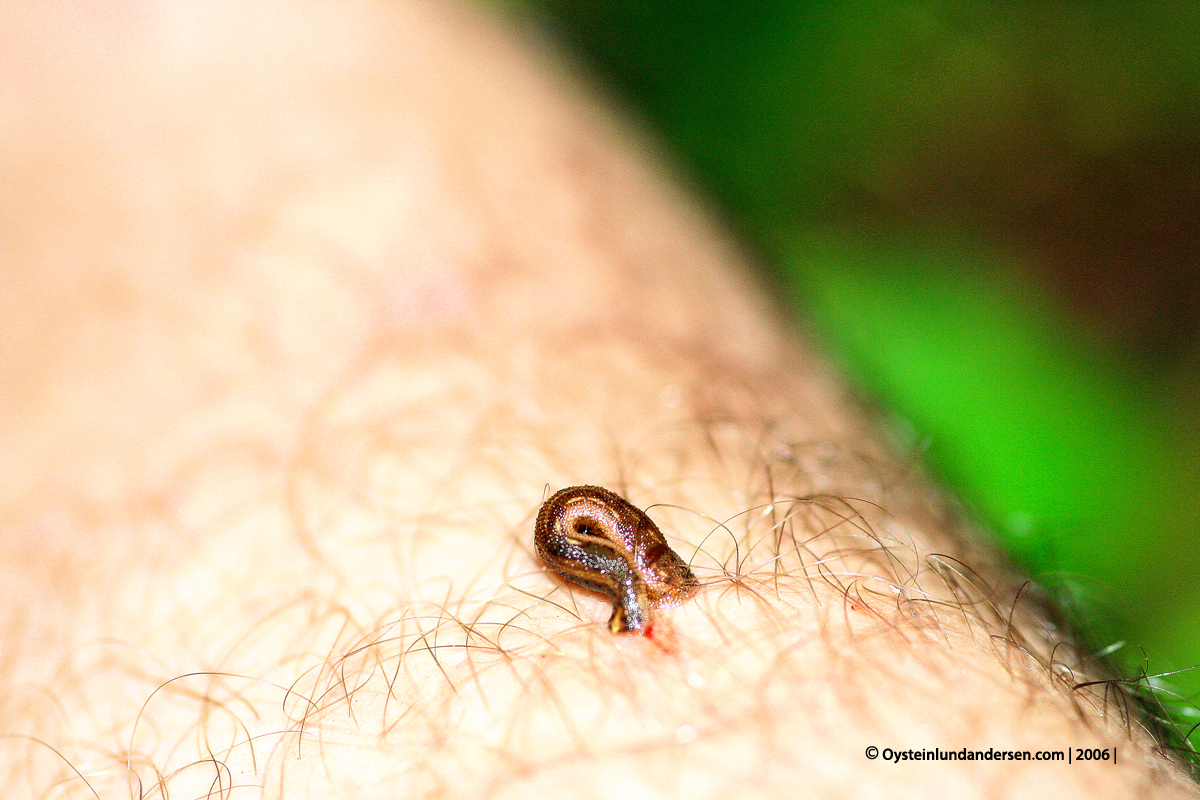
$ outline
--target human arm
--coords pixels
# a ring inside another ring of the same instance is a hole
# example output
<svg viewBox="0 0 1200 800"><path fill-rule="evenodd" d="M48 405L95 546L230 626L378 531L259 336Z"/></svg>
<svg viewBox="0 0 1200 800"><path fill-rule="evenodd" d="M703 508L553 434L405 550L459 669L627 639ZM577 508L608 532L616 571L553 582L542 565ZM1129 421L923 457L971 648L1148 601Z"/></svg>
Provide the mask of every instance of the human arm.
<svg viewBox="0 0 1200 800"><path fill-rule="evenodd" d="M15 797L58 789L68 796L253 796L773 796L1057 791L1068 796L1193 791L1106 687L1072 688L1094 678L1033 598L904 458L891 453L846 391L771 309L734 246L629 143L630 136L553 65L468 9L433 4L216 4L39 9L6 15L7 105L23 110L6 123L3 447L3 784ZM695 598L666 612L654 638L612 636L605 602L552 578L533 555L533 515L555 488L602 483L647 511L703 583ZM867 748L1116 749L1119 763L889 763L863 755Z"/></svg>

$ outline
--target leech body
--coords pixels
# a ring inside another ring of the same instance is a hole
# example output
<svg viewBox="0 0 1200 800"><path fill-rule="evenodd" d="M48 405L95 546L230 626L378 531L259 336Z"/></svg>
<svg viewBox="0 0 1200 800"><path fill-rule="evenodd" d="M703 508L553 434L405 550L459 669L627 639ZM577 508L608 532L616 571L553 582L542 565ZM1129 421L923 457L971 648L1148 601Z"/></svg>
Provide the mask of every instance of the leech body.
<svg viewBox="0 0 1200 800"><path fill-rule="evenodd" d="M538 554L549 567L566 580L607 596L614 606L609 626L613 633L647 633L651 625L653 608L678 604L693 595L699 587L697 579L685 562L670 548L660 530L646 514L615 493L597 486L577 486L563 489L551 496L539 510L535 530L535 543Z"/></svg>

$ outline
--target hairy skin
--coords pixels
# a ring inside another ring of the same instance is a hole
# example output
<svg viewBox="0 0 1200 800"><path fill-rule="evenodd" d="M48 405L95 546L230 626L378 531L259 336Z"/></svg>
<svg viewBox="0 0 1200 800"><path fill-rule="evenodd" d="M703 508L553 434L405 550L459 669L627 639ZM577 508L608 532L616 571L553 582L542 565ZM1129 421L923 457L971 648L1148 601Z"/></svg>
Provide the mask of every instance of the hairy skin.
<svg viewBox="0 0 1200 800"><path fill-rule="evenodd" d="M713 225L638 154L626 134L573 85L552 58L469 9L432 3L248 2L8 5L0 16L0 104L0 210L0 633L0 793L4 797L876 797L1192 797L1196 792L1108 685L1073 688L1096 677L1011 577L902 458L888 451L810 350L786 333ZM605 601L552 579L533 554L533 517L550 490L579 483L608 486L651 514L703 585L694 599L658 614L652 637L613 637ZM900 750L1116 748L1117 762L888 762L863 755L869 745Z"/></svg>

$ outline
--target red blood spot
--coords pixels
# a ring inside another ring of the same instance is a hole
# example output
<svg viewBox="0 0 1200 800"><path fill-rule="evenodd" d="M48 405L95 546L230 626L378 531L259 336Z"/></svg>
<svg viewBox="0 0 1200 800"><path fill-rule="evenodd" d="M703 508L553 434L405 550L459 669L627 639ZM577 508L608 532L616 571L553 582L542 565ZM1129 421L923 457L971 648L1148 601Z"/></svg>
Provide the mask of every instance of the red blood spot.
<svg viewBox="0 0 1200 800"><path fill-rule="evenodd" d="M658 649L667 654L672 655L677 654L677 638L673 628L670 624L656 625L652 623L647 629L644 635L646 639L650 640Z"/></svg>

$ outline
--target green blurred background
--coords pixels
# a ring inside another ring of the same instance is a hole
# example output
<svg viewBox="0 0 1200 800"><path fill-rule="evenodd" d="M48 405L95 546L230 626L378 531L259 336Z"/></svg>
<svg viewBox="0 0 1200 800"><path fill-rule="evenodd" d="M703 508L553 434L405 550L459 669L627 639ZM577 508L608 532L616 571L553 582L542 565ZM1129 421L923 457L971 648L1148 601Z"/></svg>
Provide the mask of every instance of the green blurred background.
<svg viewBox="0 0 1200 800"><path fill-rule="evenodd" d="M756 0L739 4L674 0L530 0L550 29L626 99L769 268L782 294L818 330L848 373L888 410L898 433L952 485L1005 546L1065 608L1095 652L1107 655L1132 692L1164 719L1184 749L1200 714L1200 641L1200 448L1197 396L1200 371L1200 2L1084 3L861 2L836 5Z"/></svg>

